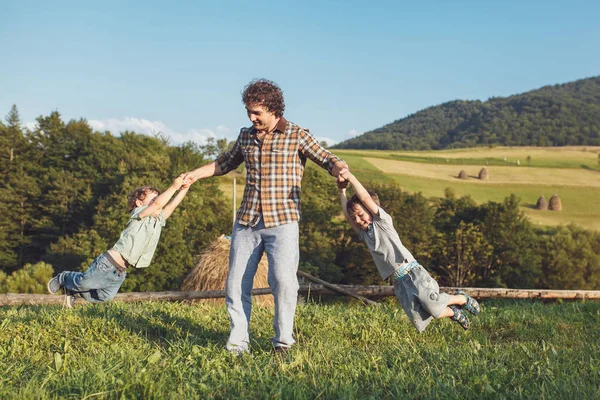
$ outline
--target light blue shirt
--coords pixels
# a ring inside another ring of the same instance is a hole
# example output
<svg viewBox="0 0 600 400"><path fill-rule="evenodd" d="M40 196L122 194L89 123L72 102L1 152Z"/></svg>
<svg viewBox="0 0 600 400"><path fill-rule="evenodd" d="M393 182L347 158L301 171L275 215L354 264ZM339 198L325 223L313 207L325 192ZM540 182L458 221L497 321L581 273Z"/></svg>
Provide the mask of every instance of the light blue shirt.
<svg viewBox="0 0 600 400"><path fill-rule="evenodd" d="M162 209L157 217L150 215L140 219L139 215L149 206L141 206L133 210L129 221L126 227L122 232L119 239L113 247L113 249L120 253L125 260L131 265L137 268L144 268L149 266L155 252L162 231L162 227L166 225L166 221Z"/></svg>

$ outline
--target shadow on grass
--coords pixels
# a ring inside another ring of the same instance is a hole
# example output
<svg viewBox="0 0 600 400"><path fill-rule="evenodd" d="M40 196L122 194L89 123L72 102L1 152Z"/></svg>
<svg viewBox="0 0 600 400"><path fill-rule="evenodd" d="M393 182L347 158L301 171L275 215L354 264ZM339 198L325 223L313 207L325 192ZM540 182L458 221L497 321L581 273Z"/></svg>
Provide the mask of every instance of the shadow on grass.
<svg viewBox="0 0 600 400"><path fill-rule="evenodd" d="M164 345L179 340L186 340L193 344L201 346L212 345L222 346L226 341L229 333L228 326L224 326L223 330L208 329L189 318L178 317L162 310L153 310L143 313L137 313L126 309L115 307L107 308L103 309L99 306L85 307L82 311L83 315L90 318L112 319L124 328L133 334Z"/></svg>

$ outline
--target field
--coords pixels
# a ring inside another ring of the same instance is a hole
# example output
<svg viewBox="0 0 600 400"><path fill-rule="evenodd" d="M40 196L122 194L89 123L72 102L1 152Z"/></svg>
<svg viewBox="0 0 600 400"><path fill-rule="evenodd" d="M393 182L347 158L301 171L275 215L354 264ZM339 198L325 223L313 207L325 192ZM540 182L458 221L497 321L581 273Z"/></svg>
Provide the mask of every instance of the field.
<svg viewBox="0 0 600 400"><path fill-rule="evenodd" d="M600 230L600 148L592 147L539 148L533 147L503 147L421 152L360 151L336 150L336 154L344 158L358 177L366 182L396 182L409 192L419 192L428 197L443 197L445 188L451 188L457 196L470 195L476 202L501 201L512 193L520 197L522 209L533 223L547 226L574 223L589 229ZM555 193L561 198L563 210L559 212L539 211L534 208L539 196L544 195L547 200ZM484 181L476 179L481 167L486 167L490 178ZM457 179L460 170L465 170L470 177L466 180Z"/></svg>
<svg viewBox="0 0 600 400"><path fill-rule="evenodd" d="M55 306L0 307L0 399L40 398L156 398L160 399L249 398L289 399L294 398L390 399L395 398L548 398L597 398L600 385L600 302L587 302L487 301L482 303L483 314L472 318L472 329L465 332L450 320L434 321L423 334L418 334L393 300L387 299L382 307L366 308L356 303L302 304L298 307L295 335L298 343L287 355L274 355L270 348L272 309L257 309L250 327L253 337L251 354L236 358L224 350L229 324L224 306L166 302L89 304L70 310Z"/></svg>

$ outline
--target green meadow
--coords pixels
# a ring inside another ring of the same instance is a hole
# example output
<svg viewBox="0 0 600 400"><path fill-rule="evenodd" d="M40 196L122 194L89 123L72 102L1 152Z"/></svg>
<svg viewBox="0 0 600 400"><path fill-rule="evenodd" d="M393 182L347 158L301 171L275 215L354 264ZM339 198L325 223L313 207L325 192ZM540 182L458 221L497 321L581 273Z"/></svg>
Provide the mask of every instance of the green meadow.
<svg viewBox="0 0 600 400"><path fill-rule="evenodd" d="M522 210L533 223L545 226L565 225L573 223L589 229L600 230L600 148L589 147L583 148L506 148L463 149L450 151L406 152L347 150L334 150L335 154L344 158L358 178L366 184L395 182L408 192L420 192L427 197L443 197L446 188L451 188L457 196L469 195L478 203L493 201L499 202L512 193L520 198ZM534 208L541 194L548 200L555 193L559 195L563 207L562 211L539 211ZM483 181L476 177L483 166L488 172L490 179ZM466 180L456 178L461 170L465 170L468 176Z"/></svg>
<svg viewBox="0 0 600 400"><path fill-rule="evenodd" d="M255 309L251 325L252 353L237 358L223 349L230 326L225 308L217 305L163 302L88 304L69 310L56 306L0 307L0 399L116 399L127 398L177 399L236 398L269 399L396 399L400 398L521 399L597 398L600 388L600 302L547 302L524 300L492 300L482 302L482 314L471 318L472 328L466 332L449 320L433 321L424 333L418 334L394 300L386 299L381 307L366 307L354 302L317 304L311 301L300 304L296 315L295 336L298 342L288 354L272 354L269 340L272 334L272 309Z"/></svg>

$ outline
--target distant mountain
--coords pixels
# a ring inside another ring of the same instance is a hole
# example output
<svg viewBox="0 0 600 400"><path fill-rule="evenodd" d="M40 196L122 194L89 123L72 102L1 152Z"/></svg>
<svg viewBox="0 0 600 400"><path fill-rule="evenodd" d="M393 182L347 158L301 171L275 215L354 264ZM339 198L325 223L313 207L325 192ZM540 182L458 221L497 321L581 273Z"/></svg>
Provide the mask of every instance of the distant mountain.
<svg viewBox="0 0 600 400"><path fill-rule="evenodd" d="M503 98L499 97L491 98L485 102L456 100L428 108L359 136L335 145L334 148L355 149L417 150L459 148L492 145L533 146L600 145L600 76L558 85L544 87L524 93Z"/></svg>

